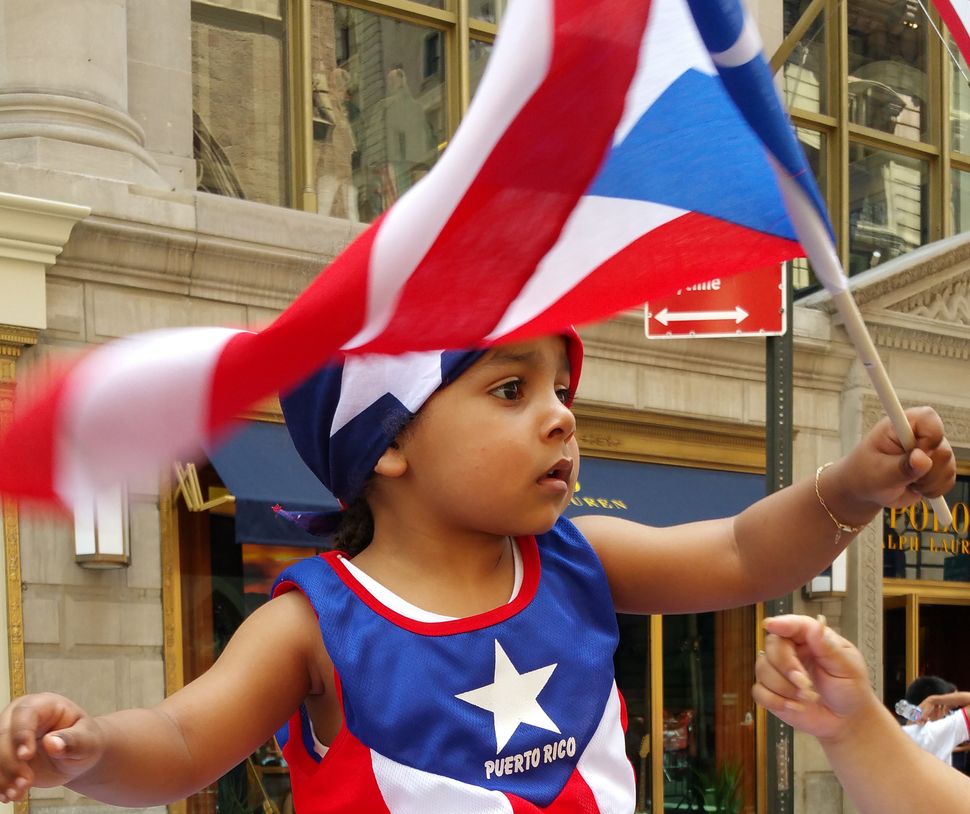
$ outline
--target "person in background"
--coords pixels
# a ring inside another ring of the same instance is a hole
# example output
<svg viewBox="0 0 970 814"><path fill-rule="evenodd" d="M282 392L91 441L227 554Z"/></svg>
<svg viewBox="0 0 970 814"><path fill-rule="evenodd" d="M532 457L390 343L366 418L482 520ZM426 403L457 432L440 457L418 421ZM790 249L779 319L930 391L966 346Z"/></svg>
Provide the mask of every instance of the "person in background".
<svg viewBox="0 0 970 814"><path fill-rule="evenodd" d="M796 729L816 736L834 771L859 814L909 814L931 810L935 814L962 814L970 809L970 779L916 745L905 733L870 687L867 666L858 648L826 626L823 618L789 615L766 619L764 625L768 635L756 662L756 681L752 693L756 702Z"/></svg>
<svg viewBox="0 0 970 814"><path fill-rule="evenodd" d="M970 693L958 692L955 685L937 676L919 676L906 689L905 700L920 709L921 713L919 721L905 723L902 731L923 749L953 766L953 750L960 744L970 739L970 719L967 707L970 703Z"/></svg>

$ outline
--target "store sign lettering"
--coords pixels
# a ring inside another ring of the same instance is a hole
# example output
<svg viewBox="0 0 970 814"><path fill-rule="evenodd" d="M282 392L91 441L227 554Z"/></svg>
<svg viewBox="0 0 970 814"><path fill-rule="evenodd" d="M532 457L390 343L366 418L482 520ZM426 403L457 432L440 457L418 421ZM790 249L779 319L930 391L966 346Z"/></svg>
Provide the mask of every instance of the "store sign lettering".
<svg viewBox="0 0 970 814"><path fill-rule="evenodd" d="M627 510L628 506L623 500L616 498L595 497L583 496L579 494L581 487L578 481L574 488L574 495L571 499L571 504L576 507L585 508L620 510Z"/></svg>
<svg viewBox="0 0 970 814"><path fill-rule="evenodd" d="M952 523L944 527L940 527L938 519L933 511L925 500L921 500L906 509L889 508L889 525L895 528L898 520L905 520L907 531L920 531L946 532L967 535L970 530L970 505L965 502L956 502L951 505Z"/></svg>
<svg viewBox="0 0 970 814"><path fill-rule="evenodd" d="M898 523L904 524L898 536L888 532L882 546L887 550L917 551L921 549L925 551L954 555L965 554L970 555L970 505L966 502L955 502L951 504L952 522L945 526L941 526L937 517L926 501L922 500L904 509L888 508L887 528L896 529Z"/></svg>

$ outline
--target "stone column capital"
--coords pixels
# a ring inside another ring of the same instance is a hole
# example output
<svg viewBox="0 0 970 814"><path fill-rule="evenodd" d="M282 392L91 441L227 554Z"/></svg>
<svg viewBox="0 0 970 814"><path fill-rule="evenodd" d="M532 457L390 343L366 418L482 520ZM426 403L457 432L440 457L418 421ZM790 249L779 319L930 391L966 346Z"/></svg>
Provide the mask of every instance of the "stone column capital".
<svg viewBox="0 0 970 814"><path fill-rule="evenodd" d="M38 330L46 329L46 270L54 263L64 247L75 224L90 213L89 207L4 193L0 193L0 291L4 292L0 300L0 332L6 326Z"/></svg>

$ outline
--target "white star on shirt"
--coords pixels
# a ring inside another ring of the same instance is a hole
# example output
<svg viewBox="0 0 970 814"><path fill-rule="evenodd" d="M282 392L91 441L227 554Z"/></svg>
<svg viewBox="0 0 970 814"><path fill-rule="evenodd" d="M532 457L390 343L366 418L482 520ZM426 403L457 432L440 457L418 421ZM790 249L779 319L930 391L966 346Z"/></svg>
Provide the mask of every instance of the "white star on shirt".
<svg viewBox="0 0 970 814"><path fill-rule="evenodd" d="M537 698L558 665L553 664L520 674L509 659L499 642L495 639L495 666L493 683L455 696L459 699L493 713L497 747L496 754L500 753L522 722L560 734L560 730L539 705Z"/></svg>

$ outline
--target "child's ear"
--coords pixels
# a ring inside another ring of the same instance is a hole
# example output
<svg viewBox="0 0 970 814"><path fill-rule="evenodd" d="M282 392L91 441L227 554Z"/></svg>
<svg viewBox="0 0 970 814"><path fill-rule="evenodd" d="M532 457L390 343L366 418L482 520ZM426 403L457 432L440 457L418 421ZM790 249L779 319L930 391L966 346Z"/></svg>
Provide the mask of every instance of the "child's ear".
<svg viewBox="0 0 970 814"><path fill-rule="evenodd" d="M407 470L407 459L397 443L392 443L385 451L374 466L374 472L385 477L396 478L402 476Z"/></svg>

